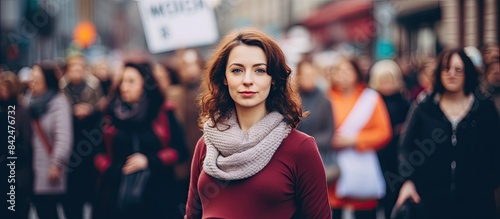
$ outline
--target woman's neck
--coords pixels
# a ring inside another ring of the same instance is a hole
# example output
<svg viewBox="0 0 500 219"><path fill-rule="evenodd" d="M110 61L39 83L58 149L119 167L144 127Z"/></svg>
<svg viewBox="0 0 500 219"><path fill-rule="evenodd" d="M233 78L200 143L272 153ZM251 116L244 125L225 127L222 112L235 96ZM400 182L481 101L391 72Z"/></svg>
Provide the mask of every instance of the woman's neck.
<svg viewBox="0 0 500 219"><path fill-rule="evenodd" d="M467 99L467 95L462 91L460 92L444 92L442 96L442 99L448 101L453 101L451 102L460 101L466 99Z"/></svg>
<svg viewBox="0 0 500 219"><path fill-rule="evenodd" d="M256 123L262 119L267 115L267 110L259 108L249 108L237 107L236 110L237 117L238 121L238 123L242 131L246 132Z"/></svg>

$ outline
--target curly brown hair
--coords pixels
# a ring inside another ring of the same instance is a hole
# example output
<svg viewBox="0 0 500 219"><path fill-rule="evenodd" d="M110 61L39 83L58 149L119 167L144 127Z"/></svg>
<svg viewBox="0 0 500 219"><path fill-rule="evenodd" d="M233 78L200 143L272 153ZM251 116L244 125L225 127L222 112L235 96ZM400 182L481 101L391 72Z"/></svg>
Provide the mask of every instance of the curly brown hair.
<svg viewBox="0 0 500 219"><path fill-rule="evenodd" d="M265 104L268 112L276 111L280 113L284 116L284 120L291 128L296 128L302 117L302 111L300 97L293 87L290 79L291 69L286 63L285 57L282 51L274 40L261 31L254 29L245 29L238 31L233 31L227 34L219 43L209 59L207 63L207 67L203 73L202 84L206 89L198 96L198 105L200 109L199 126L202 130L205 122L209 119L214 120L213 127L219 124L226 124L225 121L231 116L231 112L235 109L235 104L229 93L228 87L224 83L228 59L229 55L233 48L239 45L256 46L262 49L267 58L267 73L271 76L274 83L268 96Z"/></svg>

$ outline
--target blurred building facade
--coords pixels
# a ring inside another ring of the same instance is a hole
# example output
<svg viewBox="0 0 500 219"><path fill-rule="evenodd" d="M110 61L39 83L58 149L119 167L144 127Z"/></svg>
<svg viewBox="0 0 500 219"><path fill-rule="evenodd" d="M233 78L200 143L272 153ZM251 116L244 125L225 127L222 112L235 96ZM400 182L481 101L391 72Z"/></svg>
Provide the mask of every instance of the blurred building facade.
<svg viewBox="0 0 500 219"><path fill-rule="evenodd" d="M368 55L376 58L384 55L402 56L406 55L419 56L431 56L448 47L474 46L480 48L484 44L499 43L498 0L445 0L425 1L403 0L220 0L206 0L215 10L221 37L231 29L251 26L259 28L276 38L283 37L292 26L304 26L309 30L314 44L313 49L318 51L331 49L338 50L349 50L355 55ZM84 20L88 20L94 23L98 34L95 44L111 50L115 49L146 50L146 43L136 0L1 0L1 38L0 63L6 67L15 70L39 60L67 56L67 50L73 39L73 30L78 23Z"/></svg>
<svg viewBox="0 0 500 219"><path fill-rule="evenodd" d="M310 30L317 44L315 47L320 50L348 48L355 55L371 55L376 58L384 57L380 53L386 50L396 50L388 52L394 56L434 56L444 48L472 46L479 48L485 45L499 42L498 0L449 0L423 1L401 0L354 0L350 1L340 0L334 0L322 5L314 10L300 22Z"/></svg>
<svg viewBox="0 0 500 219"><path fill-rule="evenodd" d="M330 1L331 0L310 0L306 1L302 0L247 0L220 0L217 10L221 33L225 33L232 29L252 26L263 30L273 35L278 34L290 26L298 23L307 16L314 9L321 6Z"/></svg>
<svg viewBox="0 0 500 219"><path fill-rule="evenodd" d="M391 0L396 13L397 21L394 33L394 38L398 48L409 53L417 55L433 55L441 49L447 48L473 46L479 48L485 45L499 42L498 4L498 0L451 0L429 1L409 1Z"/></svg>

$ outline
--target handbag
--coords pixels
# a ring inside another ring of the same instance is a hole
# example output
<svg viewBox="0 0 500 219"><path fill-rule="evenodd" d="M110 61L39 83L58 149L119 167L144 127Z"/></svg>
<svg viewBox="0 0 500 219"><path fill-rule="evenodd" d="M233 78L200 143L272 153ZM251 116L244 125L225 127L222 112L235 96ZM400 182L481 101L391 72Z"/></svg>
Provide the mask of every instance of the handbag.
<svg viewBox="0 0 500 219"><path fill-rule="evenodd" d="M353 148L349 148L337 151L337 160L341 174L337 182L336 189L336 195L341 198L346 197L360 199L379 199L385 196L386 185L377 155L374 150L369 150L360 152ZM371 117L375 108L378 97L378 92L367 88L363 92L347 117L339 128L339 132L347 136L356 136L364 127Z"/></svg>
<svg viewBox="0 0 500 219"><path fill-rule="evenodd" d="M145 169L126 175L122 176L118 193L117 208L121 210L127 209L131 209L135 208L140 207L144 200L146 187L148 183L150 176L150 168ZM133 144L133 148L135 152L139 152L139 140L136 134L132 136Z"/></svg>

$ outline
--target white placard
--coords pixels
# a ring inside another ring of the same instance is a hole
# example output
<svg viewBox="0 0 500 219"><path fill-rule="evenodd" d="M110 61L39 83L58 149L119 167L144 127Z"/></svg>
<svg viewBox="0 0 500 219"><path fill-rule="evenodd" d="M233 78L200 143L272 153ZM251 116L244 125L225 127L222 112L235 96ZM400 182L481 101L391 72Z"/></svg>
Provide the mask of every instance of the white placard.
<svg viewBox="0 0 500 219"><path fill-rule="evenodd" d="M180 48L185 48L212 44L216 42L219 36L217 26L214 10L205 0L141 0L138 1L141 18L149 50L152 53L166 52Z"/></svg>

